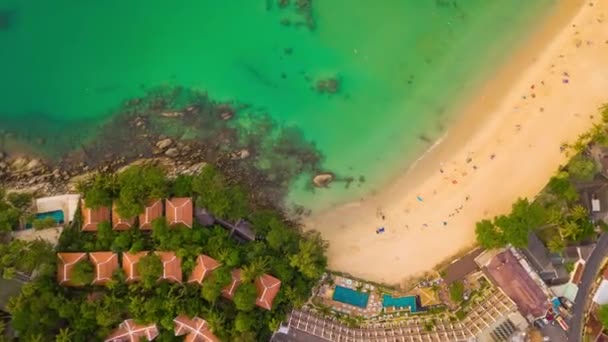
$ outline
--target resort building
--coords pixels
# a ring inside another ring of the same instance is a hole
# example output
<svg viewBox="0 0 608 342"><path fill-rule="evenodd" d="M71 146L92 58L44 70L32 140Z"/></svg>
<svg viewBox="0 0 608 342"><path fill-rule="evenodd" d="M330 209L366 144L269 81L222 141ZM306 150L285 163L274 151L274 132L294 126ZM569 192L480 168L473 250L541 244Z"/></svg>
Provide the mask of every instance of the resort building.
<svg viewBox="0 0 608 342"><path fill-rule="evenodd" d="M164 251L157 251L154 253L159 256L163 265L163 274L160 279L169 281L174 282L181 283L182 279L181 258L177 256L174 252Z"/></svg>
<svg viewBox="0 0 608 342"><path fill-rule="evenodd" d="M604 176L600 174L595 176L594 180L587 182L580 182L575 184L578 191L581 204L586 208L592 220L595 221L601 220L607 223L608 219L608 179Z"/></svg>
<svg viewBox="0 0 608 342"><path fill-rule="evenodd" d="M97 231L97 227L100 222L106 221L110 221L110 210L106 207L101 207L96 209L90 208L86 206L85 200L83 200L81 206L81 211L83 220L82 227L82 231Z"/></svg>
<svg viewBox="0 0 608 342"><path fill-rule="evenodd" d="M143 213L139 215L139 229L144 230L152 230L152 223L154 220L163 216L163 201L160 199L153 199L148 201L146 205Z"/></svg>
<svg viewBox="0 0 608 342"><path fill-rule="evenodd" d="M205 209L196 207L195 210L195 217L197 222L201 225L207 227L214 225L215 221L215 220L214 216Z"/></svg>
<svg viewBox="0 0 608 342"><path fill-rule="evenodd" d="M74 265L78 262L83 260L87 260L87 254L83 252L74 252L76 253L68 252L64 253L57 253L58 260L57 265L57 280L60 285L68 286L72 286L76 285L71 282L71 274L73 270Z"/></svg>
<svg viewBox="0 0 608 342"><path fill-rule="evenodd" d="M242 283L241 276L241 270L239 269L235 269L231 271L232 277L231 283L225 288L221 291L222 296L224 296L224 297L232 300L236 291L237 287Z"/></svg>
<svg viewBox="0 0 608 342"><path fill-rule="evenodd" d="M170 225L182 224L192 229L193 217L193 204L191 198L172 198L165 200L166 216L167 220Z"/></svg>
<svg viewBox="0 0 608 342"><path fill-rule="evenodd" d="M214 270L221 266L220 262L206 255L199 255L196 260L196 264L191 273L188 279L188 283L196 282L197 283L202 284L204 280L208 278Z"/></svg>
<svg viewBox="0 0 608 342"><path fill-rule="evenodd" d="M218 342L221 340L213 334L210 329L209 324L205 320L198 317L190 318L184 315L180 315L174 319L175 327L175 336L181 336L185 335L184 341L189 342Z"/></svg>
<svg viewBox="0 0 608 342"><path fill-rule="evenodd" d="M147 250L135 253L123 252L122 257L122 268L126 276L126 281L131 282L139 280L140 276L137 270L137 265L142 257L146 256L148 254Z"/></svg>
<svg viewBox="0 0 608 342"><path fill-rule="evenodd" d="M227 221L217 218L214 220L221 226L226 229L230 231L230 235L242 242L254 241L256 237L250 223L240 218L236 223L233 224Z"/></svg>
<svg viewBox="0 0 608 342"><path fill-rule="evenodd" d="M90 252L89 255L90 260L95 267L95 277L92 283L94 285L104 285L111 280L114 271L118 269L119 267L117 254L110 252Z"/></svg>
<svg viewBox="0 0 608 342"><path fill-rule="evenodd" d="M120 323L119 327L110 334L104 341L107 342L128 342L151 341L155 339L159 334L156 324L150 324L146 325L136 324L131 318Z"/></svg>
<svg viewBox="0 0 608 342"><path fill-rule="evenodd" d="M257 291L258 296L256 299L256 305L267 310L271 310L274 299L278 293L280 288L281 282L280 280L267 274L265 274L255 279L255 284Z"/></svg>
<svg viewBox="0 0 608 342"><path fill-rule="evenodd" d="M555 253L550 253L546 247L536 234L532 232L528 237L528 247L521 250L529 263L533 267L540 277L546 284L551 286L560 285L568 282L570 276L569 272L565 269L564 262L565 259L560 255Z"/></svg>
<svg viewBox="0 0 608 342"><path fill-rule="evenodd" d="M112 207L112 224L113 230L121 231L128 230L132 228L135 222L135 217L129 218L122 218L118 213L116 210L116 204L114 203Z"/></svg>
<svg viewBox="0 0 608 342"><path fill-rule="evenodd" d="M480 270L480 268L476 262L475 263L475 258L481 254L485 250L478 248L469 253L462 257L454 261L446 267L445 274L443 278L447 285L449 285L457 281L462 281L467 275L471 274Z"/></svg>

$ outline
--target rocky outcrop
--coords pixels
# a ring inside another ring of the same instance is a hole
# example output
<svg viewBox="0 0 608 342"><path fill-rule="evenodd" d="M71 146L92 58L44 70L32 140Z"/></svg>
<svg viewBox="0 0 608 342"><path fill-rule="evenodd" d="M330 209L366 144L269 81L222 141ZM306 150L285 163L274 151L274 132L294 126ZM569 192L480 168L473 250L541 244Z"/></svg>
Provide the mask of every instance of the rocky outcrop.
<svg viewBox="0 0 608 342"><path fill-rule="evenodd" d="M328 187L330 183L334 180L335 177L333 173L328 172L326 173L321 173L314 176L312 180L313 184L317 187L323 188L324 187Z"/></svg>
<svg viewBox="0 0 608 342"><path fill-rule="evenodd" d="M161 150L164 150L169 147L173 144L173 141L169 138L164 139L160 140L156 143L156 147Z"/></svg>
<svg viewBox="0 0 608 342"><path fill-rule="evenodd" d="M180 154L179 150L176 148L170 148L166 150L164 154L168 157L173 158L175 158L179 156Z"/></svg>

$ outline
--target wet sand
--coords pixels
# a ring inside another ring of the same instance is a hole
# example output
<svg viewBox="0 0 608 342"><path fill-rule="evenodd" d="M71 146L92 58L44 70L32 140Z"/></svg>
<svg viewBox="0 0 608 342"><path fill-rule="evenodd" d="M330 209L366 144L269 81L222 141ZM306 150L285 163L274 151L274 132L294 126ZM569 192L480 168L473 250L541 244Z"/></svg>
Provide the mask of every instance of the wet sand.
<svg viewBox="0 0 608 342"><path fill-rule="evenodd" d="M548 17L514 55L459 111L461 115L442 142L413 166L386 186L367 197L312 216L304 222L307 228L319 230L331 244L328 252L330 268L377 282L397 284L431 269L460 251L475 244L475 222L508 212L513 202L519 197L533 198L545 185L559 166L567 161L567 156L560 151L560 144L574 140L600 120L598 109L608 98L608 3L591 1L562 1L554 13ZM375 233L380 226L385 228L384 234Z"/></svg>

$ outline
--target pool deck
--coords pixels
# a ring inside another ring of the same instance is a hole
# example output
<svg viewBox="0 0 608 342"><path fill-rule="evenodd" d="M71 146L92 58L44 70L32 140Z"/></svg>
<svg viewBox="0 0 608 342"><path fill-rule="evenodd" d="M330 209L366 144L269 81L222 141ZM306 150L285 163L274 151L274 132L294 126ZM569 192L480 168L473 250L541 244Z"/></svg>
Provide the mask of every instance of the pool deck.
<svg viewBox="0 0 608 342"><path fill-rule="evenodd" d="M376 287L370 284L364 284L357 281L339 276L333 276L334 285L322 285L320 289L318 298L326 305L330 307L334 310L345 314L367 318L375 317L381 313L382 309L382 298L376 290ZM332 299L335 286L339 286L351 289L357 291L365 292L369 293L369 299L365 308L359 308L359 307L336 301Z"/></svg>
<svg viewBox="0 0 608 342"><path fill-rule="evenodd" d="M63 195L41 198L37 198L35 202L36 206L36 213L42 213L56 211L63 211L64 215L64 219L66 223L73 221L74 215L77 210L80 197L80 195L74 194L67 194Z"/></svg>

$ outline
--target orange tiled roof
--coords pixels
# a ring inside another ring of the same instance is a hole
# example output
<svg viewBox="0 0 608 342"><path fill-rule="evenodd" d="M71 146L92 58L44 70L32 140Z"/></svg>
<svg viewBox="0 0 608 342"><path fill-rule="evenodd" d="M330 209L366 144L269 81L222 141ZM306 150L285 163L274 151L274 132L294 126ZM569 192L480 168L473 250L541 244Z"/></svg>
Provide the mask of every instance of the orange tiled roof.
<svg viewBox="0 0 608 342"><path fill-rule="evenodd" d="M127 219L123 218L117 213L116 208L116 204L114 203L112 207L112 224L113 230L128 230L133 226L135 219L135 217L134 217Z"/></svg>
<svg viewBox="0 0 608 342"><path fill-rule="evenodd" d="M137 270L137 264L140 260L140 259L148 254L148 250L135 253L123 252L122 257L122 267L124 272L126 276L126 281L129 282L139 280L140 276Z"/></svg>
<svg viewBox="0 0 608 342"><path fill-rule="evenodd" d="M95 277L92 284L99 285L103 285L107 283L112 277L114 271L119 268L117 254L110 252L92 252L88 254L90 259L95 267Z"/></svg>
<svg viewBox="0 0 608 342"><path fill-rule="evenodd" d="M220 340L212 333L208 324L205 320L198 317L195 317L191 319L184 315L180 315L174 319L175 327L175 336L179 336L186 335L184 342L219 342Z"/></svg>
<svg viewBox="0 0 608 342"><path fill-rule="evenodd" d="M148 230L152 229L152 222L157 218L162 217L163 213L163 203L161 199L155 199L148 201L143 213L139 215L139 228L143 230Z"/></svg>
<svg viewBox="0 0 608 342"><path fill-rule="evenodd" d="M163 264L163 274L161 278L162 279L174 282L182 282L181 258L176 256L175 252L164 252L158 251L154 253L156 253L160 258Z"/></svg>
<svg viewBox="0 0 608 342"><path fill-rule="evenodd" d="M200 284L211 275L212 271L221 266L220 262L206 255L199 255L196 260L196 264L192 271L191 275L189 277L188 282L196 282Z"/></svg>
<svg viewBox="0 0 608 342"><path fill-rule="evenodd" d="M258 296L256 299L256 305L265 309L271 310L274 299L278 293L280 289L281 281L273 276L265 274L255 279L255 284L257 291Z"/></svg>
<svg viewBox="0 0 608 342"><path fill-rule="evenodd" d="M574 284L578 285L580 282L581 281L584 269L584 264L582 263L578 263L571 281Z"/></svg>
<svg viewBox="0 0 608 342"><path fill-rule="evenodd" d="M87 207L83 199L81 206L81 211L83 219L82 231L97 231L97 227L100 222L110 220L110 210L106 207L101 207L97 209L92 209Z"/></svg>
<svg viewBox="0 0 608 342"><path fill-rule="evenodd" d="M142 325L136 324L131 318L120 323L119 327L108 336L104 341L107 342L139 342L143 338L148 341L154 340L159 334L156 324Z"/></svg>
<svg viewBox="0 0 608 342"><path fill-rule="evenodd" d="M71 281L71 273L75 264L80 261L87 259L87 254L82 252L78 252L74 253L57 253L58 260L57 267L57 280L60 285L68 285L66 286L74 285Z"/></svg>
<svg viewBox="0 0 608 342"><path fill-rule="evenodd" d="M231 271L232 275L232 280L230 284L225 288L221 292L223 296L229 299L233 298L236 290L240 285L242 283L241 278L241 270L239 269L235 269Z"/></svg>
<svg viewBox="0 0 608 342"><path fill-rule="evenodd" d="M166 200L166 216L168 221L170 225L179 224L183 224L190 228L192 227L193 219L193 206L191 198L173 198Z"/></svg>

